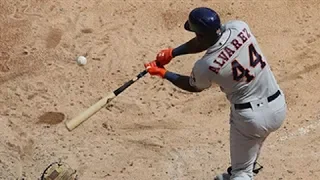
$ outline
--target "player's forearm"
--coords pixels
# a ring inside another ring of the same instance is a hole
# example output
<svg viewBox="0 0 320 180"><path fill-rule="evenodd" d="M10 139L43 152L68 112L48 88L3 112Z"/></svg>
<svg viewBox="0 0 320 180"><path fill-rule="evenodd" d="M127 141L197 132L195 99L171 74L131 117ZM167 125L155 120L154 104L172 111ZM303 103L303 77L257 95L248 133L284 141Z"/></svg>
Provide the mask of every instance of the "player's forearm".
<svg viewBox="0 0 320 180"><path fill-rule="evenodd" d="M198 89L190 85L189 81L190 77L188 76L181 75L171 72L167 71L165 74L164 78L171 82L172 83L179 88L190 92L201 92Z"/></svg>
<svg viewBox="0 0 320 180"><path fill-rule="evenodd" d="M196 37L186 43L181 45L174 49L173 49L172 53L173 57L174 57L187 54L192 54L201 52L207 49L209 47L203 44L205 43L200 43L197 39Z"/></svg>

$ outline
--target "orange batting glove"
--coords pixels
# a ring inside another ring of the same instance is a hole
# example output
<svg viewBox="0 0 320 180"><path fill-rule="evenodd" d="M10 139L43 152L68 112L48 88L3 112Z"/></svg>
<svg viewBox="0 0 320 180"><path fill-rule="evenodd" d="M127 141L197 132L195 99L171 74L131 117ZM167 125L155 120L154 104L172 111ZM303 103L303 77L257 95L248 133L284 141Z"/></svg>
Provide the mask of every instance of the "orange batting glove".
<svg viewBox="0 0 320 180"><path fill-rule="evenodd" d="M158 53L156 57L156 61L161 65L163 66L169 63L173 58L172 52L173 50L172 48L169 48L162 50Z"/></svg>
<svg viewBox="0 0 320 180"><path fill-rule="evenodd" d="M163 79L167 70L161 65L157 65L157 62L155 61L150 62L145 64L144 65L150 75L156 75L162 77Z"/></svg>

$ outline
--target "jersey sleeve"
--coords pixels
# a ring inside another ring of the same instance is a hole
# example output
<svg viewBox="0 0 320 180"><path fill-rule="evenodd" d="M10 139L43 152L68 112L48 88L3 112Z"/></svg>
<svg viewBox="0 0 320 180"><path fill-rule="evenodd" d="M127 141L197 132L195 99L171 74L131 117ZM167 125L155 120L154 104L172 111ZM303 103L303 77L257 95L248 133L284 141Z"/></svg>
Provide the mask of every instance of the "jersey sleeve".
<svg viewBox="0 0 320 180"><path fill-rule="evenodd" d="M207 65L204 61L198 60L195 64L192 70L192 73L191 73L189 82L191 86L195 87L198 89L203 90L209 88L212 84L211 80L210 79L209 69Z"/></svg>

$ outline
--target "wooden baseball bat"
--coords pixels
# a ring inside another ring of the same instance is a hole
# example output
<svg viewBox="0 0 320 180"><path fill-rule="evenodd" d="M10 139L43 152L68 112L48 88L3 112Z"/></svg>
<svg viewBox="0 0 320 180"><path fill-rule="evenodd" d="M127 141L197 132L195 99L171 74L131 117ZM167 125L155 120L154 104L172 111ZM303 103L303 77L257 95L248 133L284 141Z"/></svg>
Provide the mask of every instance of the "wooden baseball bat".
<svg viewBox="0 0 320 180"><path fill-rule="evenodd" d="M81 124L81 123L85 121L97 112L104 107L113 99L121 93L135 82L146 74L147 74L147 70L143 70L145 71L140 72L137 76L125 83L117 89L112 92L108 93L107 95L84 111L77 116L70 120L65 123L66 126L69 131L71 131Z"/></svg>

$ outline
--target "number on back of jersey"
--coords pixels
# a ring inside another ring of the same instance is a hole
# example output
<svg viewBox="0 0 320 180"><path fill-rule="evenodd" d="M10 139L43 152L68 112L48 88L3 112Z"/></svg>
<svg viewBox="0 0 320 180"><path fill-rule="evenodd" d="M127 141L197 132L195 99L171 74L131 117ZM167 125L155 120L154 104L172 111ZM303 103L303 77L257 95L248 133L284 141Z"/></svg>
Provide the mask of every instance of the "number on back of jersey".
<svg viewBox="0 0 320 180"><path fill-rule="evenodd" d="M237 60L233 60L232 62L232 66L233 78L235 81L239 81L243 78L245 77L246 78L246 82L250 83L249 82L254 78L254 76L250 74L250 71L242 66Z"/></svg>
<svg viewBox="0 0 320 180"><path fill-rule="evenodd" d="M232 61L232 65L233 79L236 81L240 81L244 78L246 78L246 80L244 80L248 83L251 82L254 78L255 77L251 74L250 73L249 69L243 67L236 59ZM257 52L253 44L250 44L248 48L249 50L249 56L250 66L254 68L255 68L259 63L262 70L266 65L266 64L262 59L261 55Z"/></svg>
<svg viewBox="0 0 320 180"><path fill-rule="evenodd" d="M256 67L256 65L260 63L261 69L263 69L264 68L266 64L262 59L261 55L258 53L252 43L251 45L250 43L249 48L249 52L250 62L250 66L255 67Z"/></svg>

